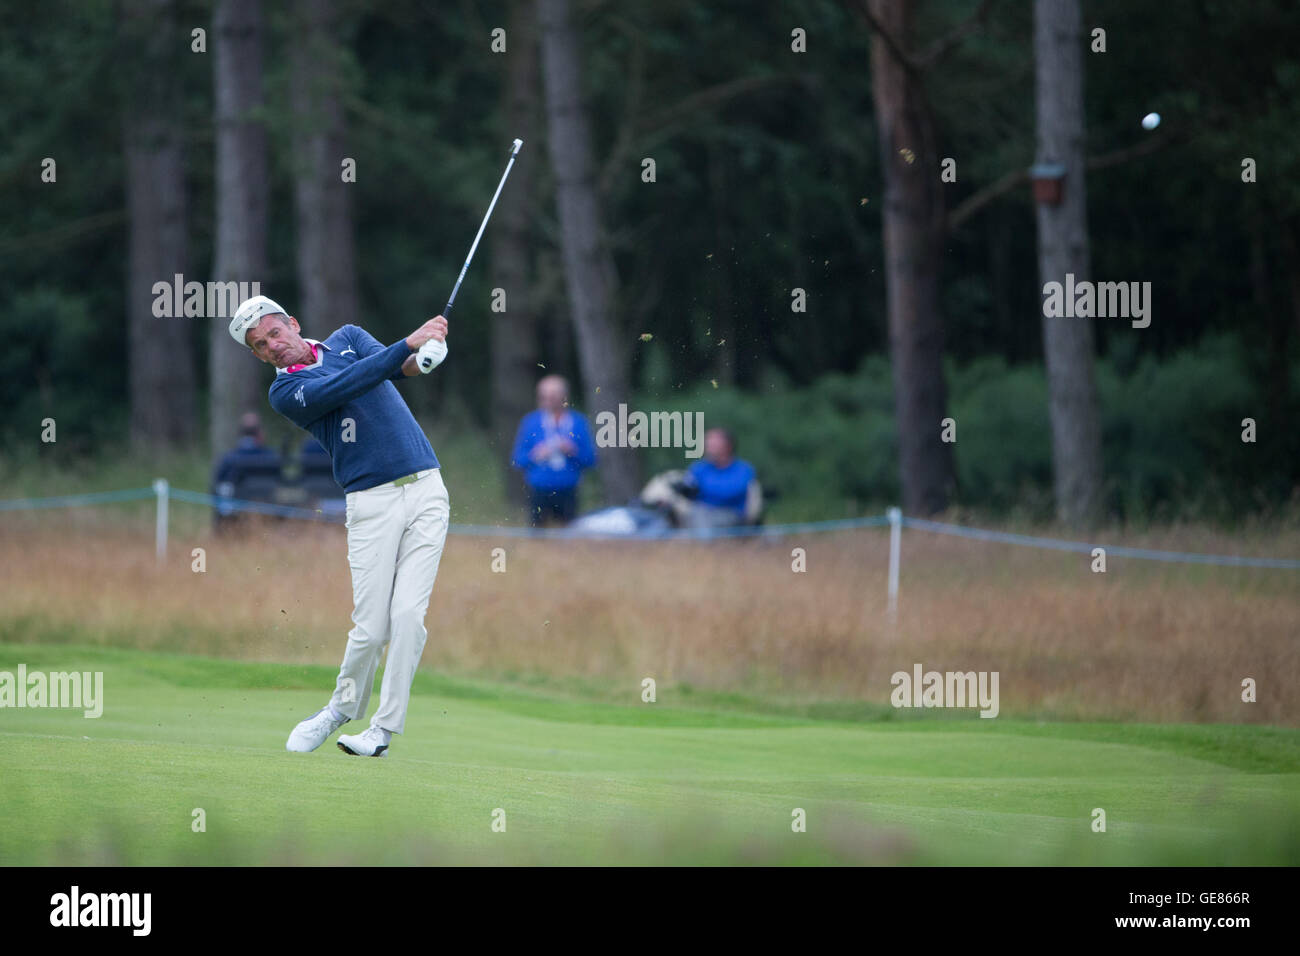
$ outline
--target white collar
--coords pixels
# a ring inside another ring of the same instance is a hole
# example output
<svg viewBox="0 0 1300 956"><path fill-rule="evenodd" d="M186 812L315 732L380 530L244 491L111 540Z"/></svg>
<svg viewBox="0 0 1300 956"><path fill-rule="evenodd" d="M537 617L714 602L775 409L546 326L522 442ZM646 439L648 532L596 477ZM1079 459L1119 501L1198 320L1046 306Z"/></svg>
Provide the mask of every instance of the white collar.
<svg viewBox="0 0 1300 956"><path fill-rule="evenodd" d="M320 346L327 350L331 349L326 343L313 339L304 337L304 341L315 346ZM323 352L318 355L316 362L306 367L311 368L318 366L323 362ZM277 375L284 373L286 370L282 368L276 368Z"/></svg>

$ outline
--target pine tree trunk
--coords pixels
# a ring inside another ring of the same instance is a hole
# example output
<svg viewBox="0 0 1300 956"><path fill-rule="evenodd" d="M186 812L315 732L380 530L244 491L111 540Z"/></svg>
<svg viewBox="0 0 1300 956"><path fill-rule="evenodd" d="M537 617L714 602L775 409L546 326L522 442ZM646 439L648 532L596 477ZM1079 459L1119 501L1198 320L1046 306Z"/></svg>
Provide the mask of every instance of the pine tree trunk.
<svg viewBox="0 0 1300 956"><path fill-rule="evenodd" d="M943 342L939 284L945 232L943 199L931 112L918 75L906 69L877 31L871 38L872 91L885 181L883 219L889 333L899 447L903 509L912 514L930 514L946 508L954 482L952 446L942 441L942 421L946 415L946 388L942 365ZM872 14L896 42L905 45L910 33L911 3L907 0L871 0Z"/></svg>
<svg viewBox="0 0 1300 956"><path fill-rule="evenodd" d="M1091 278L1086 213L1085 160L1082 59L1084 47L1079 0L1035 0L1034 14L1036 77L1037 163L1062 163L1066 169L1062 204L1037 203L1038 254L1041 283L1065 282L1067 273L1073 273L1076 283ZM1056 508L1058 519L1070 525L1085 527L1096 524L1102 508L1102 470L1099 407L1093 368L1093 330L1091 318L1043 316L1043 335L1050 404Z"/></svg>
<svg viewBox="0 0 1300 956"><path fill-rule="evenodd" d="M179 97L172 78L184 53L173 46L178 21L175 0L126 0L123 5L121 48L131 53L124 59L126 98L122 108L129 232L127 307L130 440L136 451L183 446L193 440L195 416L194 319L180 315L155 317L153 284L160 281L171 285L175 275L186 271L188 239L184 160Z"/></svg>
<svg viewBox="0 0 1300 956"><path fill-rule="evenodd" d="M587 412L593 417L602 410L616 411L619 403L629 403L630 334L615 321L613 309L617 283L612 255L603 240L593 166L588 116L581 101L579 45L566 0L539 0L538 6L550 152L555 177L565 275L586 394ZM640 464L634 449L599 448L601 477L608 502L624 503L640 491Z"/></svg>
<svg viewBox="0 0 1300 956"><path fill-rule="evenodd" d="M212 281L262 283L261 292L275 299L275 290L267 287L268 158L266 130L252 112L263 105L262 74L264 25L258 0L218 0L214 15L213 43L216 143L216 239ZM229 316L210 316L210 444L214 455L223 454L237 442L239 416L246 411L267 412L266 389L269 381L268 368L257 361L248 349L237 345L228 335ZM292 314L294 306L281 302Z"/></svg>
<svg viewBox="0 0 1300 956"><path fill-rule="evenodd" d="M299 301L294 307L307 336L321 339L344 324L360 323L352 210L354 183L344 181L342 163L348 152L343 107L343 61L342 26L335 0L297 0L293 11L297 28L291 50L290 90L293 107L293 150L299 291Z"/></svg>
<svg viewBox="0 0 1300 956"><path fill-rule="evenodd" d="M721 347L714 345L716 352L714 371L720 384L730 386L736 383L741 352L736 323L737 301L732 280L732 266L735 255L731 230L728 223L728 201L734 201L727 184L722 149L715 145L708 148L708 179L713 207L714 237L714 252L708 268L714 281L711 342L725 342Z"/></svg>
<svg viewBox="0 0 1300 956"><path fill-rule="evenodd" d="M539 157L537 140L538 80L537 31L533 0L512 0L507 29L507 75L505 89L503 143L518 137L525 142L510 176L510 201L498 205L492 238L492 285L505 291L505 311L491 313L492 398L491 403L492 440L504 474L508 501L523 511L527 506L527 498L520 472L509 465L514 439L520 420L534 405L534 384L542 370L537 367L538 343L537 305L532 295L529 225Z"/></svg>

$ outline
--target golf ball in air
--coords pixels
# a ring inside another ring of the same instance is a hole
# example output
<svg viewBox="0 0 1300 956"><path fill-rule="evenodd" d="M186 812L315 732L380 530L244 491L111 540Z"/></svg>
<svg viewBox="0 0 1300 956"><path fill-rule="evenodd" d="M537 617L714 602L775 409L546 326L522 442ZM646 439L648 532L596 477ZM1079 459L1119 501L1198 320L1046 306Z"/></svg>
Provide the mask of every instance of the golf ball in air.
<svg viewBox="0 0 1300 956"><path fill-rule="evenodd" d="M1153 130L1161 123L1161 116L1157 113L1153 112L1148 114L1141 120L1142 127L1148 130Z"/></svg>

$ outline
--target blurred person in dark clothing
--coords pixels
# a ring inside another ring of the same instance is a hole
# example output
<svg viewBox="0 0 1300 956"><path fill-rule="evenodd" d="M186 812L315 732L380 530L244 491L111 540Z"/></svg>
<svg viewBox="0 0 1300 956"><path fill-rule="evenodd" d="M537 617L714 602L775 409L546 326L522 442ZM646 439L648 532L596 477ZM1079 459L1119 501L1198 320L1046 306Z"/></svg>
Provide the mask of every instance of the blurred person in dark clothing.
<svg viewBox="0 0 1300 956"><path fill-rule="evenodd" d="M240 419L240 438L235 448L225 454L215 468L212 486L214 495L225 498L273 501L280 477L281 460L279 454L265 445L260 419L256 412L246 412ZM229 527L238 515L237 507L231 502L219 502L214 511L214 524L218 530Z"/></svg>
<svg viewBox="0 0 1300 956"><path fill-rule="evenodd" d="M346 494L334 477L332 459L327 449L312 436L308 436L301 444L298 455L300 470L300 485L307 497L307 507L314 508L328 518L341 519L346 515Z"/></svg>

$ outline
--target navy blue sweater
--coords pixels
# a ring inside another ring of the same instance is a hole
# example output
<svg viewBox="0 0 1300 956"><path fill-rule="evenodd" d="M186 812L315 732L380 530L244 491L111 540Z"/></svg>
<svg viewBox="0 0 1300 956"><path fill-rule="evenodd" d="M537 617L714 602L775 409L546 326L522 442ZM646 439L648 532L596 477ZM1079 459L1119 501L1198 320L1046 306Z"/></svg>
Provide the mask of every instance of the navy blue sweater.
<svg viewBox="0 0 1300 956"><path fill-rule="evenodd" d="M318 346L318 363L292 372L279 370L268 392L272 409L312 434L331 455L335 480L347 492L368 489L415 472L439 467L434 451L392 382L405 378L400 366L413 352L403 339L385 348L373 336L355 325L343 325Z"/></svg>

